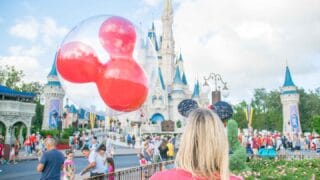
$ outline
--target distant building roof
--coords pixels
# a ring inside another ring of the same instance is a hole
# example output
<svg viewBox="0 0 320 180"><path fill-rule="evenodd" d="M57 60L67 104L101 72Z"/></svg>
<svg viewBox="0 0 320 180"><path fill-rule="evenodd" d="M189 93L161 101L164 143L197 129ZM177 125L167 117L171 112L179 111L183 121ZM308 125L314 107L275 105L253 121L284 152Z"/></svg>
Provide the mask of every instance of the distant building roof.
<svg viewBox="0 0 320 180"><path fill-rule="evenodd" d="M158 70L160 81L162 89L165 90L165 84L163 78L162 72L160 67L159 66Z"/></svg>
<svg viewBox="0 0 320 180"><path fill-rule="evenodd" d="M7 87L2 85L0 85L0 95L10 96L15 97L33 98L36 96L34 93L26 92L20 92Z"/></svg>
<svg viewBox="0 0 320 180"><path fill-rule="evenodd" d="M179 67L176 67L175 75L174 79L174 83L179 84L183 84L180 73Z"/></svg>
<svg viewBox="0 0 320 180"><path fill-rule="evenodd" d="M57 53L54 58L54 60L51 70L48 75L49 76L57 76L58 75L57 72L56 65L56 61Z"/></svg>
<svg viewBox="0 0 320 180"><path fill-rule="evenodd" d="M152 27L150 31L149 29L148 36L150 39L154 44L155 50L158 51L159 51L159 46L157 41L157 37L156 36L154 23L152 23Z"/></svg>
<svg viewBox="0 0 320 180"><path fill-rule="evenodd" d="M194 86L193 95L192 93L192 98L199 98L200 92L200 88L199 81L197 81Z"/></svg>
<svg viewBox="0 0 320 180"><path fill-rule="evenodd" d="M188 85L186 77L184 72L183 71L182 80L182 81L184 85Z"/></svg>
<svg viewBox="0 0 320 180"><path fill-rule="evenodd" d="M283 84L284 87L289 86L295 86L295 84L293 82L290 71L288 66L286 66L285 79L284 86Z"/></svg>

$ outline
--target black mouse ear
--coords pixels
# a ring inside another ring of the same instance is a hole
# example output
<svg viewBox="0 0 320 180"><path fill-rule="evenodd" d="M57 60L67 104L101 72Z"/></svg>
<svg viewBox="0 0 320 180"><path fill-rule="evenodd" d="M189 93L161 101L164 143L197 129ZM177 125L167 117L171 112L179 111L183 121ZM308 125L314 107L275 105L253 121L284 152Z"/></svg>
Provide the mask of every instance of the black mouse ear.
<svg viewBox="0 0 320 180"><path fill-rule="evenodd" d="M178 106L178 111L182 116L187 117L190 113L191 112L196 109L199 108L198 103L194 100L190 99L186 99L182 101L181 101Z"/></svg>
<svg viewBox="0 0 320 180"><path fill-rule="evenodd" d="M231 106L231 105L226 102L222 101L220 101L216 103L209 108L214 111L220 118L223 121L230 119L233 115L233 110Z"/></svg>

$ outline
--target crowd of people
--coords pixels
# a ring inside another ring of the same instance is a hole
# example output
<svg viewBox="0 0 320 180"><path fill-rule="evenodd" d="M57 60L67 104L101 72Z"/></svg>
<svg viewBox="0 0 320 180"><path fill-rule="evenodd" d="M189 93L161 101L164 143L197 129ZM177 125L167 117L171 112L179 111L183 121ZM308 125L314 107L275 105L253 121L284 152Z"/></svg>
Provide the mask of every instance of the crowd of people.
<svg viewBox="0 0 320 180"><path fill-rule="evenodd" d="M175 136L171 137L170 136L161 138L160 136L148 136L144 139L143 143L143 147L141 148L141 152L138 154L140 165L145 165L153 163L157 163L162 161L173 160L174 158L175 152L176 138Z"/></svg>
<svg viewBox="0 0 320 180"><path fill-rule="evenodd" d="M40 158L39 163L37 167L37 171L42 173L41 179L60 179L61 175L61 167L63 170L62 179L67 180L74 180L76 177L76 169L75 163L73 159L74 155L74 149L70 149L66 150L64 155L58 150L56 150L56 143L54 139L55 138L47 137L44 141L45 150ZM93 136L88 138L88 144L85 143L81 150L83 156L88 159L88 164L80 173L81 176L89 172L90 172L90 177L97 177L94 179L104 179L105 175L107 174L108 179L113 180L114 178L115 164L112 156L109 152L105 142L101 143L97 141L97 137Z"/></svg>
<svg viewBox="0 0 320 180"><path fill-rule="evenodd" d="M310 134L305 134L307 135L301 134L302 135L294 134L284 134L276 132L271 132L263 131L265 132L245 133L240 133L238 137L240 143L247 149L247 154L255 156L259 155L259 149L272 149L278 152L281 151L314 151L320 154L320 137Z"/></svg>

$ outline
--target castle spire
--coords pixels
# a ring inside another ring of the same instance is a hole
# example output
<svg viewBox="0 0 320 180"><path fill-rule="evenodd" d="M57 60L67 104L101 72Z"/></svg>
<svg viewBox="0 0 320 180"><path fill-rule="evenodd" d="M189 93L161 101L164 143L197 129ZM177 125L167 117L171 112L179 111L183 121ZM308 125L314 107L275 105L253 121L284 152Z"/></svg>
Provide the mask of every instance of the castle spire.
<svg viewBox="0 0 320 180"><path fill-rule="evenodd" d="M163 73L164 77L164 81L169 84L173 83L172 82L175 71L175 58L174 43L172 25L173 27L173 15L172 0L165 0L164 2L164 6L162 18L162 28L161 49L161 58L159 62L159 64L164 72Z"/></svg>
<svg viewBox="0 0 320 180"><path fill-rule="evenodd" d="M285 79L285 81L283 85L284 87L291 86L295 86L295 84L293 82L290 71L288 66L286 66Z"/></svg>

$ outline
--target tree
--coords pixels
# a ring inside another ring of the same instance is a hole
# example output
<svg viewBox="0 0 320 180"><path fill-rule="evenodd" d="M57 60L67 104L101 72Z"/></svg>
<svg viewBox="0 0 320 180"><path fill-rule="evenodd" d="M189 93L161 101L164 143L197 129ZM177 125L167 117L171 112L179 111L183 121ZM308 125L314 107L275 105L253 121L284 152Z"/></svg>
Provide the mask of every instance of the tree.
<svg viewBox="0 0 320 180"><path fill-rule="evenodd" d="M10 88L17 90L19 90L19 88L21 85L24 74L22 70L16 70L14 66L11 66L5 65L5 67L0 66L0 84L2 84Z"/></svg>
<svg viewBox="0 0 320 180"><path fill-rule="evenodd" d="M229 166L231 171L238 171L243 170L248 168L245 163L246 161L247 156L245 148L242 146L241 145L238 140L238 125L236 121L231 119L232 120L228 120L227 124L229 149L231 154L230 153L229 160Z"/></svg>
<svg viewBox="0 0 320 180"><path fill-rule="evenodd" d="M320 134L320 116L314 116L312 119L312 128L317 132L315 133Z"/></svg>
<svg viewBox="0 0 320 180"><path fill-rule="evenodd" d="M19 91L29 92L34 93L38 95L42 92L43 86L42 84L38 82L34 82L26 83L21 80L24 76L24 74L22 70L18 70L13 66L4 65L6 66L0 66L0 84L2 84L12 89ZM39 99L35 98L36 107L36 111L35 115L32 119L32 130L34 131L38 131L41 127L43 115L43 112L44 106L40 104Z"/></svg>
<svg viewBox="0 0 320 180"><path fill-rule="evenodd" d="M300 114L300 119L301 127L303 132L312 132L312 118L320 115L320 97L315 93L311 91L308 93L305 92L304 89L299 89L298 92L300 95L300 102L299 106Z"/></svg>
<svg viewBox="0 0 320 180"><path fill-rule="evenodd" d="M233 109L234 110L233 119L236 120L240 129L247 128L248 128L248 122L245 115L245 110L247 106L247 103L244 101L242 101L242 102L234 106Z"/></svg>

